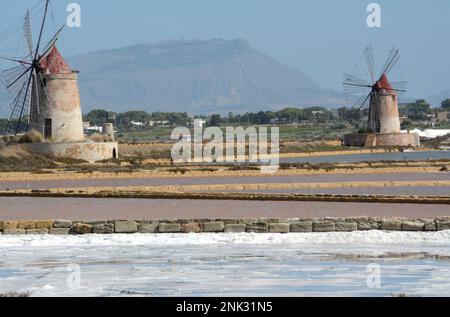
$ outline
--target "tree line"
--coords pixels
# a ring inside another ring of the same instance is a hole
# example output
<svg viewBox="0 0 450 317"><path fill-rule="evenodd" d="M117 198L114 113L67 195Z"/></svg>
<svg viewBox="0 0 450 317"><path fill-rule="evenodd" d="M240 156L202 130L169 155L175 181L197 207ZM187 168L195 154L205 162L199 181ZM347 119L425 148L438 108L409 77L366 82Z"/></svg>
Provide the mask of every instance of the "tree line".
<svg viewBox="0 0 450 317"><path fill-rule="evenodd" d="M325 123L336 119L331 111L322 107L311 107L303 109L293 108L288 108L278 111L261 111L253 113L238 114L228 113L228 115L213 114L208 116L190 116L186 113L172 112L159 112L149 113L145 111L129 111L122 113L118 113L100 109L93 110L83 116L84 121L89 121L91 125L101 126L105 123L113 123L120 129L131 128L135 122L143 123L144 127L150 125L150 122L165 122L169 125L191 125L194 119L201 119L206 121L208 125L215 126L226 124L259 124L257 125L292 123L307 121L313 123Z"/></svg>
<svg viewBox="0 0 450 317"><path fill-rule="evenodd" d="M199 116L191 117L188 113L172 112L157 112L149 113L145 111L129 111L120 113L99 109L93 110L83 116L84 121L89 121L91 125L101 126L105 123L112 123L120 129L127 129L133 127L133 122L143 123L143 127L148 127L151 121L156 122L164 122L170 125L183 126L192 125L194 118L202 119L206 121L208 125L215 126L226 124L235 125L239 125L252 124L256 125L275 124L286 124L306 122L313 124L319 124L338 121L357 126L359 126L363 120L368 114L368 109L362 109L342 107L333 112L326 108L322 107L310 107L305 109L293 108L287 108L277 111L268 111L250 112L243 114L235 114L231 112L226 115L215 114L207 116ZM450 112L450 98L442 101L440 109L432 108L430 104L422 99L416 100L415 102L399 106L400 115L406 117L411 121L427 121L432 114L439 110ZM0 119L0 131L4 131L8 123L8 119Z"/></svg>
<svg viewBox="0 0 450 317"><path fill-rule="evenodd" d="M192 120L187 113L169 112L159 112L149 113L145 111L129 111L122 113L118 113L101 109L95 109L83 116L83 120L90 122L90 125L101 126L105 123L111 123L120 128L129 128L133 126L133 122L138 123L142 123L147 127L151 121L158 122L167 122L172 125L185 125Z"/></svg>

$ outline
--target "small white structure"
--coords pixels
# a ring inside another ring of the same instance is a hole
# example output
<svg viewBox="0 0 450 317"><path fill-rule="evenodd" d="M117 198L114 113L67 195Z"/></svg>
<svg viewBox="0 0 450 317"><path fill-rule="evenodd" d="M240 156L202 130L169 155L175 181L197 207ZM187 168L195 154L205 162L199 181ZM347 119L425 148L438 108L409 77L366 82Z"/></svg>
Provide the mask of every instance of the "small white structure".
<svg viewBox="0 0 450 317"><path fill-rule="evenodd" d="M89 126L85 128L84 131L90 133L102 133L102 127L98 126Z"/></svg>
<svg viewBox="0 0 450 317"><path fill-rule="evenodd" d="M154 126L161 127L162 127L170 125L170 121L164 120L166 121L150 121L149 124L150 127L156 127Z"/></svg>
<svg viewBox="0 0 450 317"><path fill-rule="evenodd" d="M145 123L144 122L132 121L131 120L131 125L135 127L145 127Z"/></svg>
<svg viewBox="0 0 450 317"><path fill-rule="evenodd" d="M407 130L402 130L401 133L414 133L419 135L420 137L432 139L442 137L448 135L450 135L450 130L442 129L429 129L422 131L419 129L415 129L408 132Z"/></svg>
<svg viewBox="0 0 450 317"><path fill-rule="evenodd" d="M207 122L201 119L195 119L194 122L194 128L198 129L202 129L206 123Z"/></svg>

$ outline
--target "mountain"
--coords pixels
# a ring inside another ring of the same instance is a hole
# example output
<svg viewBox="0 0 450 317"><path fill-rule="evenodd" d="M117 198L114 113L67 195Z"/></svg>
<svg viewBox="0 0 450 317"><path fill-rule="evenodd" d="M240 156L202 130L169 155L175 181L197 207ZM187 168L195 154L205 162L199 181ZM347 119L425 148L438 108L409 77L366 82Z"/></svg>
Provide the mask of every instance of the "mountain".
<svg viewBox="0 0 450 317"><path fill-rule="evenodd" d="M232 40L212 39L214 40L170 41L147 45L137 45L116 49L99 51L66 59L72 68L80 71L79 82L83 111L86 112L94 108L102 108L122 112L127 110L166 111L180 111L198 114L254 111L294 106L300 107L313 105L338 106L343 104L344 99L340 93L324 89L300 70L283 64L250 46L248 42L241 39Z"/></svg>
<svg viewBox="0 0 450 317"><path fill-rule="evenodd" d="M443 101L450 98L450 89L443 91L437 95L431 96L426 99L432 106L436 107L440 107L442 102Z"/></svg>

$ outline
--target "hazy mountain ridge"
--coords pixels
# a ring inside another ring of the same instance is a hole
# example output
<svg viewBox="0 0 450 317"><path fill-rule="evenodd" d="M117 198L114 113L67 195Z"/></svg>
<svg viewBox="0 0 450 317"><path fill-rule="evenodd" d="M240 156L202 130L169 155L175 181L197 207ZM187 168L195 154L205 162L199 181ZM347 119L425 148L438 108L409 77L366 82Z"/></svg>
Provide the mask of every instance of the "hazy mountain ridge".
<svg viewBox="0 0 450 317"><path fill-rule="evenodd" d="M339 92L324 89L318 84L297 68L286 66L252 47L247 41L240 39L230 40L215 39L211 40L191 40L169 41L143 45L137 45L114 49L103 50L67 58L71 67L80 71L79 81L83 112L99 107L122 112L127 110L166 111L185 111L190 113L239 112L275 109L292 106L301 107L314 105L333 106L345 105L346 98ZM9 113L9 97L3 86L0 90L0 117L6 117ZM426 99L434 106L440 106L441 101L450 97L450 89Z"/></svg>
<svg viewBox="0 0 450 317"><path fill-rule="evenodd" d="M114 49L104 50L66 58L71 68L80 71L79 82L83 111L86 112L94 108L103 108L121 112L129 110L166 111L185 111L191 113L218 113L253 111L268 109L278 109L283 107L320 105L329 106L341 106L345 100L340 93L324 89L300 70L283 64L251 47L247 41L240 39L230 40L214 39L212 40L193 40L169 41L145 45L137 45ZM0 100L8 110L7 102L8 97L0 92Z"/></svg>
<svg viewBox="0 0 450 317"><path fill-rule="evenodd" d="M225 40L217 39L205 41L173 41L147 45L138 45L111 50L105 50L69 58L68 61L72 68L80 70L80 88L84 110L100 107L121 111L132 109L143 109L149 111L184 111L196 113L239 111L249 111L278 108L286 106L331 105L341 105L342 99L340 93L325 90L298 69L286 66L251 47L246 40Z"/></svg>
<svg viewBox="0 0 450 317"><path fill-rule="evenodd" d="M450 98L450 89L447 89L436 95L431 96L427 98L427 100L432 106L436 107L440 107L442 102L443 101Z"/></svg>

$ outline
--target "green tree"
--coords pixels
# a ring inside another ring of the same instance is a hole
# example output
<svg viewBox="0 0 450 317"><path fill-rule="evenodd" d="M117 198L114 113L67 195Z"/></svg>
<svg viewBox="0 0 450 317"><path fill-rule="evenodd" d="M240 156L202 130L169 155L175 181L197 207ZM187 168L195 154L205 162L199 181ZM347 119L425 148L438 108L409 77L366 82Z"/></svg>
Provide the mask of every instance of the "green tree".
<svg viewBox="0 0 450 317"><path fill-rule="evenodd" d="M184 125L189 124L192 120L187 113L167 112L156 112L151 114L151 120L156 121L169 121L170 124L175 125Z"/></svg>
<svg viewBox="0 0 450 317"><path fill-rule="evenodd" d="M94 109L84 116L84 121L89 121L92 125L101 126L105 123L113 123L116 115L116 113L108 111L101 109Z"/></svg>
<svg viewBox="0 0 450 317"><path fill-rule="evenodd" d="M406 107L406 113L409 119L415 121L424 121L428 120L428 116L433 113L431 106L425 100L421 99L420 99L416 101L416 102L408 104Z"/></svg>
<svg viewBox="0 0 450 317"><path fill-rule="evenodd" d="M127 112L118 114L116 117L116 125L121 128L125 128L130 127L132 121L137 122L141 122L145 124L146 124L150 121L151 115L144 111L129 111Z"/></svg>
<svg viewBox="0 0 450 317"><path fill-rule="evenodd" d="M448 110L450 110L450 98L448 99L447 99L443 101L442 101L441 105L443 109Z"/></svg>
<svg viewBox="0 0 450 317"><path fill-rule="evenodd" d="M234 112L229 112L228 115L227 119L228 123L234 123L235 121L235 117L233 113Z"/></svg>
<svg viewBox="0 0 450 317"><path fill-rule="evenodd" d="M404 130L409 130L413 128L413 124L411 120L407 119L403 121L401 125L401 129Z"/></svg>
<svg viewBox="0 0 450 317"><path fill-rule="evenodd" d="M277 116L279 119L290 123L295 121L304 120L305 118L304 112L302 109L294 108L286 108L277 112Z"/></svg>
<svg viewBox="0 0 450 317"><path fill-rule="evenodd" d="M218 114L213 114L211 117L210 121L210 125L213 126L217 126L221 124L222 123L222 119L220 115Z"/></svg>
<svg viewBox="0 0 450 317"><path fill-rule="evenodd" d="M8 123L8 119L0 119L0 132L1 134L4 130L5 131L6 128Z"/></svg>
<svg viewBox="0 0 450 317"><path fill-rule="evenodd" d="M343 107L338 109L338 115L340 119L349 123L354 124L354 123L359 121L362 119L363 115L362 111L356 108L349 108Z"/></svg>

